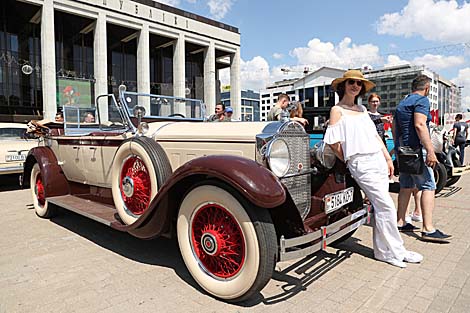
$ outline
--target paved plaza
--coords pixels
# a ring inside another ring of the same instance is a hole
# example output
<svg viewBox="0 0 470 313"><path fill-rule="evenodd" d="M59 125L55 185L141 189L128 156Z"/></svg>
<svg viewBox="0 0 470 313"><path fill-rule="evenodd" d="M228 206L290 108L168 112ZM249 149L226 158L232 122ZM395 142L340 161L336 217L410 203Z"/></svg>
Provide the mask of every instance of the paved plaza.
<svg viewBox="0 0 470 313"><path fill-rule="evenodd" d="M405 270L373 260L371 227L367 226L360 228L353 237L336 248L330 247L325 252L292 262L279 263L271 280L258 297L247 303L233 305L216 300L205 294L195 283L184 266L175 239L140 240L65 210L52 220L37 218L32 208L30 191L16 188L14 178L10 182L2 179L0 195L1 226L0 235L0 312L165 312L336 312L470 312L470 175L465 175L453 188L446 188L438 195L434 221L437 227L455 236L451 244L433 244L420 241L415 234L402 234L407 248L423 254L425 258L421 264L409 264Z"/></svg>

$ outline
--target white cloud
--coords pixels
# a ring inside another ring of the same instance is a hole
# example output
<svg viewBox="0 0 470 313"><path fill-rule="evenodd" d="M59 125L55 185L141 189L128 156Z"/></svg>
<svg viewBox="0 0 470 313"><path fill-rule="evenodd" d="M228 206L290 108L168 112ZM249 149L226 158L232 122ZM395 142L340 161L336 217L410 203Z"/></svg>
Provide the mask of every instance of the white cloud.
<svg viewBox="0 0 470 313"><path fill-rule="evenodd" d="M399 56L395 55L390 55L387 57L387 61L384 65L384 67L390 67L402 65L410 64L410 62L405 60L402 60Z"/></svg>
<svg viewBox="0 0 470 313"><path fill-rule="evenodd" d="M447 56L427 54L423 56L414 58L412 63L419 65L423 64L427 67L434 71L438 71L443 69L452 67L464 64L465 60L463 56Z"/></svg>
<svg viewBox="0 0 470 313"><path fill-rule="evenodd" d="M365 63L375 63L380 60L379 49L376 45L368 44L359 45L352 43L351 38L346 37L336 46L330 42L323 42L319 39L315 38L309 41L306 47L298 47L291 50L290 55L297 59L299 65L322 66L329 66L346 68L359 67Z"/></svg>
<svg viewBox="0 0 470 313"><path fill-rule="evenodd" d="M222 19L228 12L230 10L233 3L233 0L210 0L206 3L209 7L211 16L215 19Z"/></svg>
<svg viewBox="0 0 470 313"><path fill-rule="evenodd" d="M279 53L273 53L272 57L275 59L281 59L285 56L283 54Z"/></svg>
<svg viewBox="0 0 470 313"><path fill-rule="evenodd" d="M461 6L454 0L447 1L441 0L409 0L408 4L399 12L389 13L381 16L377 24L377 33L408 37L415 36L422 36L425 40L451 42L466 42L470 36L470 3L464 2Z"/></svg>
<svg viewBox="0 0 470 313"><path fill-rule="evenodd" d="M155 0L153 1L169 5L170 6L176 7L179 6L180 2L180 0Z"/></svg>
<svg viewBox="0 0 470 313"><path fill-rule="evenodd" d="M241 88L244 90L248 89L252 90L257 91L266 87L266 85L270 83L270 75L269 64L262 56L257 56L248 61L240 60L240 78ZM230 73L228 68L219 71L219 77L222 85L230 85Z"/></svg>
<svg viewBox="0 0 470 313"><path fill-rule="evenodd" d="M457 77L452 79L451 81L455 83L458 86L463 86L462 91L462 108L470 108L470 67L468 67L459 70L458 75Z"/></svg>

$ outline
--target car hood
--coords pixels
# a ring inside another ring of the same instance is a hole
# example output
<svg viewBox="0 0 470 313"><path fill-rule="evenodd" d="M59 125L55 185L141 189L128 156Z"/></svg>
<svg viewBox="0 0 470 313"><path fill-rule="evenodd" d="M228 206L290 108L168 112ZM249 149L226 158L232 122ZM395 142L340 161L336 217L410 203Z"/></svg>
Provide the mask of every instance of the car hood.
<svg viewBox="0 0 470 313"><path fill-rule="evenodd" d="M255 142L256 138L256 135L260 134L270 122L155 122L153 123L148 123L150 128L148 134L156 140L201 141L201 140L208 141L221 142L219 141Z"/></svg>

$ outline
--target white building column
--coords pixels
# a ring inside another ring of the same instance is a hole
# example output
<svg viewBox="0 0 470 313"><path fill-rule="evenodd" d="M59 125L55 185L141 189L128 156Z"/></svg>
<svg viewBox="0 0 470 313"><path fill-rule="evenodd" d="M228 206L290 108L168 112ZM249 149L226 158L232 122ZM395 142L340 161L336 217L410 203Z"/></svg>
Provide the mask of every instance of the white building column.
<svg viewBox="0 0 470 313"><path fill-rule="evenodd" d="M140 93L150 93L150 56L149 43L150 45L149 36L149 23L143 23L141 31L137 41L137 91ZM145 107L148 116L150 114L150 97L139 97L139 104Z"/></svg>
<svg viewBox="0 0 470 313"><path fill-rule="evenodd" d="M55 40L54 21L54 15L53 0L44 0L41 13L41 62L42 84L43 106L43 118L53 120L57 111L56 88Z"/></svg>
<svg viewBox="0 0 470 313"><path fill-rule="evenodd" d="M173 64L173 96L181 98L185 98L185 50L185 37L183 33L179 33L179 38L175 41L174 45ZM179 113L185 115L185 107L184 103L175 104L175 113Z"/></svg>
<svg viewBox="0 0 470 313"><path fill-rule="evenodd" d="M237 48L236 52L230 56L230 99L231 105L234 111L233 116L236 120L241 118L241 95L240 72L240 48Z"/></svg>
<svg viewBox="0 0 470 313"><path fill-rule="evenodd" d="M94 60L95 94L95 98L101 95L108 94L107 67L107 35L106 16L105 12L101 11L98 14L94 31L94 42L93 46ZM100 102L95 104L99 106L100 122L108 121L108 99L104 98L100 98Z"/></svg>
<svg viewBox="0 0 470 313"><path fill-rule="evenodd" d="M206 107L206 111L207 109L206 115L213 114L210 112L214 112L216 101L216 81L215 58L215 46L212 40L209 45L205 50L204 55L204 100Z"/></svg>

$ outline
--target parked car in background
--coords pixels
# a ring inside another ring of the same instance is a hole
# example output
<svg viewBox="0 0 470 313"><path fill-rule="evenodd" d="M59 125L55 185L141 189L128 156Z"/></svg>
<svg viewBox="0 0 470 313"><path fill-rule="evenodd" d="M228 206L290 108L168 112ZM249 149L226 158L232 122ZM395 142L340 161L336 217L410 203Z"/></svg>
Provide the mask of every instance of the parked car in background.
<svg viewBox="0 0 470 313"><path fill-rule="evenodd" d="M37 139L28 139L26 132L27 128L26 124L16 123L0 123L0 175L11 174L23 174L23 164L30 149L38 145Z"/></svg>
<svg viewBox="0 0 470 313"><path fill-rule="evenodd" d="M94 110L95 122L87 123L82 118L86 110L75 107L64 107L64 124L47 124L48 128L37 128L44 138L42 146L32 149L25 162L25 181L29 181L36 214L41 217L50 217L56 214L57 207L65 208L121 231L143 239L165 236L176 236L184 262L195 281L210 295L231 302L243 301L258 293L272 277L276 262L304 257L324 249L330 244L346 239L369 218L369 209L364 205L360 189L328 146L319 144L310 151L309 138L301 124L293 121L269 122L204 123L205 105L197 100L128 92L121 85L118 102L113 95L99 96Z"/></svg>

